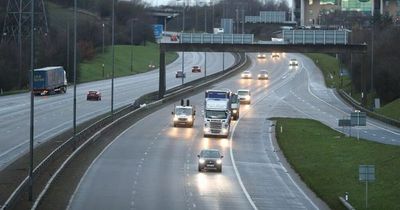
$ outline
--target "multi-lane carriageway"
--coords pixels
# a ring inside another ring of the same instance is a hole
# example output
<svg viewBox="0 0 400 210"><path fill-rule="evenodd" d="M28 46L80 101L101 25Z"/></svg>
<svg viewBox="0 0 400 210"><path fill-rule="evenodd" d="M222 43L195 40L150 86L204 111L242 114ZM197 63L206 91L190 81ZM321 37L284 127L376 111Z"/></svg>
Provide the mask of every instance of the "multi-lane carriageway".
<svg viewBox="0 0 400 210"><path fill-rule="evenodd" d="M204 138L202 133L203 121L201 114L204 94L200 93L190 97L191 103L197 105L197 118L193 128L176 128L172 126L171 112L173 108L172 104L153 113L136 123L119 135L96 159L88 169L70 200L68 209L327 209L326 205L313 195L291 172L290 168L284 164L274 143L273 123L267 119L273 117L292 117L316 119L337 130L337 120L353 111L351 107L342 102L331 89L326 88L321 74L312 61L300 54L287 54L278 60L258 60L255 54L248 54L252 61L251 70L255 76L260 69L268 69L270 80L265 81L251 80L242 80L239 75L228 79L213 86L209 89L228 88L232 90L247 88L252 91L252 104L241 106L241 118L233 123L231 136L226 139ZM396 145L400 145L400 130L368 118L367 126L359 129L361 138ZM197 153L204 148L218 148L224 155L222 173L197 172ZM289 58L298 58L300 65L298 69L288 69Z"/></svg>
<svg viewBox="0 0 400 210"><path fill-rule="evenodd" d="M27 152L29 144L29 133L30 93L20 94L0 97L0 171L2 169L21 155ZM35 97L35 119L34 142L36 146L53 137L67 130L72 128L73 112L73 87L70 86L66 94L62 94L42 97ZM77 85L77 122L78 124L88 120L98 115L110 112L111 100L111 84L110 80L103 80L101 81L91 82ZM133 103L135 99L146 93L158 90L158 70L154 70L146 73L115 79L115 85L114 108L118 108L125 105ZM204 72L195 74L190 73L193 65L199 65L204 68L205 55L207 58L207 75L217 72L222 70L222 53L185 53L185 72L187 72L185 82L204 76ZM180 58L167 66L166 77L168 81L166 85L167 89L180 85L182 81L181 78L175 78L175 74L177 70L181 70L181 60ZM98 90L102 92L102 102L86 101L86 95L89 90ZM224 65L225 69L234 64L234 57L230 53L225 53Z"/></svg>

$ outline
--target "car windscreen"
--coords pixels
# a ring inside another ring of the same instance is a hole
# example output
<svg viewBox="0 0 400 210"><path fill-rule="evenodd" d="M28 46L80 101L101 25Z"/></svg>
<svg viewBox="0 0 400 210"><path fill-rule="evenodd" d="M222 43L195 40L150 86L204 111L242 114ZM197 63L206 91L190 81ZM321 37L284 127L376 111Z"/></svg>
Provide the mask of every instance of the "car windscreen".
<svg viewBox="0 0 400 210"><path fill-rule="evenodd" d="M224 111L218 111L210 110L206 110L206 118L215 119L226 119L227 115L228 114Z"/></svg>
<svg viewBox="0 0 400 210"><path fill-rule="evenodd" d="M176 108L176 112L175 110L176 115L191 115L191 109L187 108Z"/></svg>
<svg viewBox="0 0 400 210"><path fill-rule="evenodd" d="M267 74L267 71L263 70L265 71L261 70L263 71L260 71L260 74Z"/></svg>
<svg viewBox="0 0 400 210"><path fill-rule="evenodd" d="M238 91L238 95L249 95L249 92L247 91Z"/></svg>
<svg viewBox="0 0 400 210"><path fill-rule="evenodd" d="M238 96L236 95L232 95L231 100L232 103L238 103Z"/></svg>
<svg viewBox="0 0 400 210"><path fill-rule="evenodd" d="M205 93L205 97L208 98L229 98L229 93L224 91L208 91Z"/></svg>
<svg viewBox="0 0 400 210"><path fill-rule="evenodd" d="M204 150L201 152L201 156L207 158L219 158L221 157L219 151L211 150Z"/></svg>

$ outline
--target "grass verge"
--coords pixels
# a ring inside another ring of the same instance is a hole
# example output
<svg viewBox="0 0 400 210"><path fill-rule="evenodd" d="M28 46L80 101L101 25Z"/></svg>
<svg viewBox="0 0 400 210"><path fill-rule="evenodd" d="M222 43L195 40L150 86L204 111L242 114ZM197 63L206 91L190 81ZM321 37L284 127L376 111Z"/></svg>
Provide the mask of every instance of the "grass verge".
<svg viewBox="0 0 400 210"><path fill-rule="evenodd" d="M133 46L133 68L131 72L131 45L115 45L115 76L117 77L130 75L145 72L158 67L159 61L159 47L157 44L148 42L145 46ZM85 82L104 79L111 77L112 69L112 50L108 47L104 54L99 53L95 58L89 61L85 61L80 64L80 73L79 82ZM179 56L175 53L168 52L166 55L166 64L170 63L176 59ZM155 68L149 68L149 64L155 65ZM104 62L104 78L103 75L103 70L102 65Z"/></svg>
<svg viewBox="0 0 400 210"><path fill-rule="evenodd" d="M333 88L342 89L348 93L352 93L352 98L360 102L361 100L361 92L354 90L352 90L350 77L346 75L347 76L340 77L339 63L337 59L331 55L318 53L306 53L305 55L312 59L322 72L327 86ZM377 110L377 113L381 114L389 118L400 120L400 99L397 100L390 103ZM367 108L372 108L373 106L374 98L378 97L375 92L371 92L371 93L367 95Z"/></svg>
<svg viewBox="0 0 400 210"><path fill-rule="evenodd" d="M376 112L383 115L393 119L398 120L400 121L400 98L396 100L391 102L392 103L387 104L381 108L376 110Z"/></svg>
<svg viewBox="0 0 400 210"><path fill-rule="evenodd" d="M358 168L360 164L368 164L375 165L376 173L376 181L368 185L368 209L400 209L400 205L398 193L398 189L400 189L400 166L400 147L388 145L347 137L314 120L298 119L277 119L276 134L279 145L289 162L309 187L333 209L345 209L339 201L338 196L343 196L345 192L349 192L350 203L357 209L365 209L365 184L358 181ZM283 128L283 133L279 132L281 125Z"/></svg>

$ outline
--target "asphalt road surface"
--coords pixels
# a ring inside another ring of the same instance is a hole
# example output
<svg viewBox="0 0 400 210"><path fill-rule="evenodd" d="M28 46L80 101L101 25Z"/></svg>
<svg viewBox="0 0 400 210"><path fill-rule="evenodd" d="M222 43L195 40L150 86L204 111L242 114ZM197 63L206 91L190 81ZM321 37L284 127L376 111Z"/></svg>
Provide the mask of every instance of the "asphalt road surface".
<svg viewBox="0 0 400 210"><path fill-rule="evenodd" d="M279 59L256 59L254 54L250 54L254 63L249 69L255 76L260 69L268 69L270 80L266 81L243 79L237 76L224 81L209 89L228 88L234 91L241 88L249 88L252 93L251 105L241 105L241 117L232 123L232 131L229 138L203 138L203 127L202 106L204 98L203 92L191 97L191 103L197 105L197 117L193 128L172 127L172 105L155 112L133 125L119 136L97 158L88 169L70 201L69 209L327 209L326 205L314 196L294 177L287 170L280 160L273 145L272 122L267 119L273 117L295 117L316 119L340 131L337 125L337 120L350 113L352 109L337 98L333 91L325 87L321 74L310 60L299 54L287 54ZM360 130L360 137L385 143L399 144L399 130L368 118L368 125ZM220 150L224 156L222 173L197 171L197 154L203 148L215 148ZM298 69L288 69L289 58L298 58L300 65Z"/></svg>
<svg viewBox="0 0 400 210"><path fill-rule="evenodd" d="M30 97L29 93L0 97L0 170L28 150L30 120ZM72 128L73 112L73 87L69 86L66 94L62 94L40 97L35 97L35 146L68 129ZM77 85L77 122L78 124L94 117L100 114L110 112L111 106L111 80L96 81ZM115 79L114 100L114 109L134 102L134 100L143 94L158 90L158 69L147 73L130 76ZM185 53L185 67L186 77L185 82L204 76L204 68L205 54L203 53ZM175 78L175 73L182 68L181 56L176 61L167 66L166 81L167 89L183 84L181 78ZM207 53L207 75L217 72L222 70L222 53ZM102 93L102 101L86 101L86 95L88 90L100 90ZM227 68L234 64L234 58L230 53L225 53L224 67ZM202 73L192 73L191 69L193 65L199 65L202 69Z"/></svg>

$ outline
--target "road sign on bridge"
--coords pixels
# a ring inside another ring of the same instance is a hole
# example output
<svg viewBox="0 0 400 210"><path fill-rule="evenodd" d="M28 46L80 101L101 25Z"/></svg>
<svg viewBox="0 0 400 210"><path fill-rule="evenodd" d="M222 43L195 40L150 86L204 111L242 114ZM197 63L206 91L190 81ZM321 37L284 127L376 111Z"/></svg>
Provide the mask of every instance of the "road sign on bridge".
<svg viewBox="0 0 400 210"><path fill-rule="evenodd" d="M285 42L289 43L290 44L344 44L344 45L348 44L348 35L349 31L347 30L283 30L282 32L282 36Z"/></svg>
<svg viewBox="0 0 400 210"><path fill-rule="evenodd" d="M252 44L254 40L254 35L252 34L217 34L197 33L182 33L180 36L180 43L199 43L220 44Z"/></svg>

